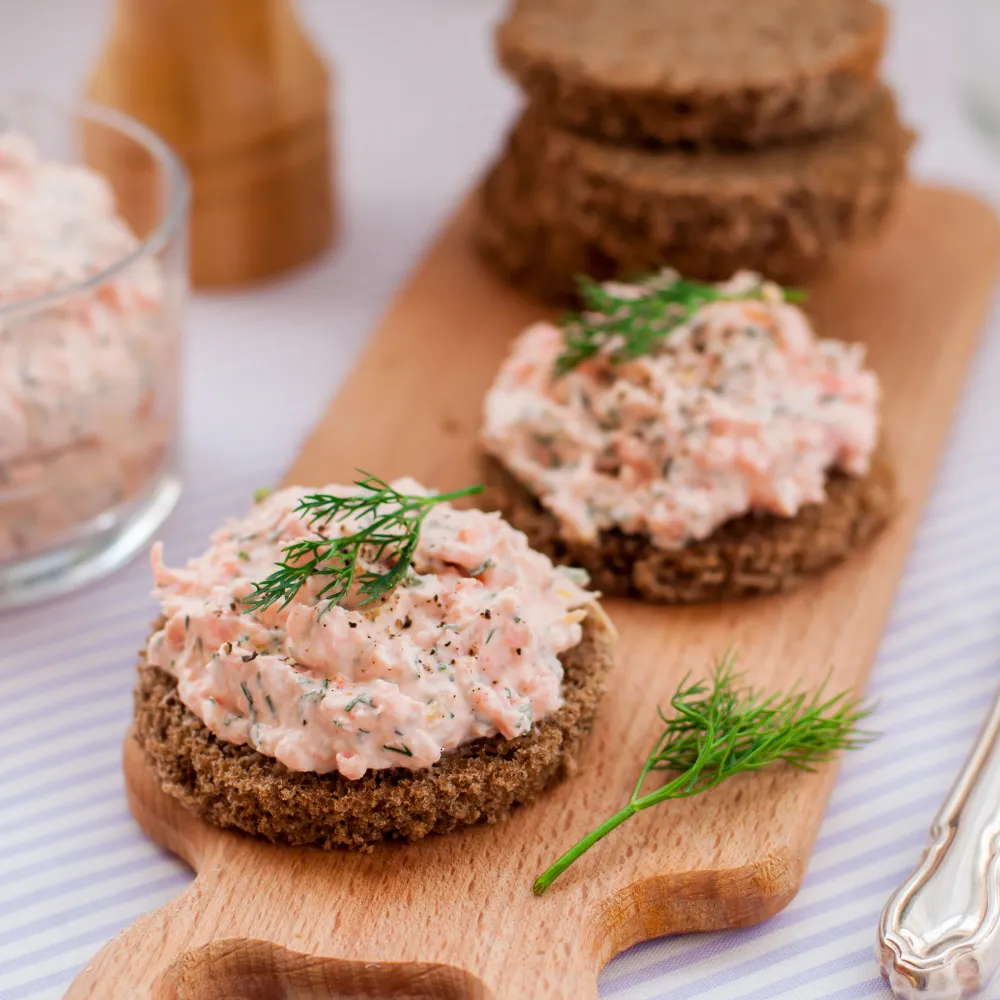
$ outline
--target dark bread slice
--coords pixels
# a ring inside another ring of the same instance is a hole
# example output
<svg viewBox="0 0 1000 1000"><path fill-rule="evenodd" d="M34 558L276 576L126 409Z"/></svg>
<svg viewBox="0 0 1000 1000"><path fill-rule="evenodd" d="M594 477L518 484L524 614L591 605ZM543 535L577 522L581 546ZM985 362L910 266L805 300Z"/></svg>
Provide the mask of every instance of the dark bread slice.
<svg viewBox="0 0 1000 1000"><path fill-rule="evenodd" d="M600 282L626 276L615 260L579 235L571 226L548 221L549 212L540 210L531 167L512 152L512 145L488 173L478 194L473 240L478 253L504 280L526 294L544 303L568 307L579 306L576 278L585 274Z"/></svg>
<svg viewBox="0 0 1000 1000"><path fill-rule="evenodd" d="M887 12L872 0L561 0L518 0L496 33L499 60L537 107L563 126L614 141L704 145L760 145L843 128L858 120L873 98L887 30Z"/></svg>
<svg viewBox="0 0 1000 1000"><path fill-rule="evenodd" d="M667 265L696 280L725 280L742 267L755 270L776 281L791 284L807 283L828 267L846 247L877 232L893 206L905 178L912 133L900 122L891 92L883 88L869 114L849 130L794 145L744 153L647 152L598 143L557 127L529 108L512 130L503 154L486 179L481 194L476 240L485 257L509 280L546 299L561 302L573 296L575 274L583 272L600 279L635 276Z"/></svg>
<svg viewBox="0 0 1000 1000"><path fill-rule="evenodd" d="M894 473L885 459L877 454L868 477L858 478L834 471L827 481L827 501L805 507L792 519L765 513L752 513L725 523L706 539L692 543L677 551L656 548L647 536L628 534L616 529L601 532L595 545L564 539L559 522L495 457L484 458L484 474L488 489L482 505L500 510L506 520L527 535L530 545L559 563L580 566L589 572L593 586L607 596L631 596L658 603L684 604L769 594L791 590L804 579L828 569L871 540L888 522L897 507Z"/></svg>
<svg viewBox="0 0 1000 1000"><path fill-rule="evenodd" d="M582 740L592 727L605 676L613 660L614 628L599 607L585 618L582 642L564 654L563 707L535 724L528 734L509 740L499 737L479 739L444 755L436 765L420 770L370 771L357 782L336 773L295 772L253 749L220 741L180 700L174 677L141 661L135 696L135 737L163 789L209 822L288 844L365 849L384 839L414 840L479 822L493 823L505 818L515 805L532 801L551 785L574 771Z"/></svg>

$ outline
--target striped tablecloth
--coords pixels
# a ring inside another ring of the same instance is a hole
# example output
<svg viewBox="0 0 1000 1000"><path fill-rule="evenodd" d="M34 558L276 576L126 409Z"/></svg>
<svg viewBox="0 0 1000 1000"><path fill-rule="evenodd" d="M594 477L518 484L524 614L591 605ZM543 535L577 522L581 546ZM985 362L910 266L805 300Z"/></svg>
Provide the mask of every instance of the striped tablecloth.
<svg viewBox="0 0 1000 1000"><path fill-rule="evenodd" d="M308 23L337 64L344 84L340 128L346 233L340 254L279 284L235 296L200 297L191 309L185 428L187 491L163 534L171 562L194 553L221 518L244 510L254 489L275 479L420 247L493 149L515 97L488 64L488 33L501 0L301 0ZM638 947L615 960L601 976L602 995L627 1000L771 1000L856 1000L887 997L872 956L876 921L885 896L918 859L931 820L1000 682L1000 452L995 441L1000 409L1000 324L993 321L971 378L872 679L882 740L845 761L802 893L769 923L745 931L667 939ZM134 658L153 613L147 568L141 560L97 586L47 607L0 616L0 1000L56 1000L89 957L117 931L182 890L191 877L183 865L148 843L127 813L120 771L121 737L130 716ZM901 6L888 67L910 116L927 136L916 161L923 173L988 188L999 170L972 139L958 112L941 62L955 4L910 0ZM37 0L4 7L0 46L0 87L26 86L71 94L99 40L104 0ZM262 432L232 431L247 392L253 393ZM404 177L397 156L385 155L391 147L407 150Z"/></svg>

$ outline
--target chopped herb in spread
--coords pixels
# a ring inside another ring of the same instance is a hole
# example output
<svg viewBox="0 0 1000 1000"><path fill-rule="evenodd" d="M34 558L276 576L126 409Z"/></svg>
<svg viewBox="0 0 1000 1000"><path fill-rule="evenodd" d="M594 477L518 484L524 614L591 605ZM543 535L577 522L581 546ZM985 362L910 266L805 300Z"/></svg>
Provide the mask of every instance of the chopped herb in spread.
<svg viewBox="0 0 1000 1000"><path fill-rule="evenodd" d="M373 706L371 699L368 695L360 694L351 699L344 707L344 711L349 713L359 704L365 705L369 707Z"/></svg>

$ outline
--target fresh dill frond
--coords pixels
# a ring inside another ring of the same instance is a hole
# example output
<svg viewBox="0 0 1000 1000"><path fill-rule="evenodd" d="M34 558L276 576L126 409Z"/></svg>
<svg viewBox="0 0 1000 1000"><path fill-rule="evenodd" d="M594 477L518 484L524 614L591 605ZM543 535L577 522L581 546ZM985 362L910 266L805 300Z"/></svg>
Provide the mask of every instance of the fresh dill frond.
<svg viewBox="0 0 1000 1000"><path fill-rule="evenodd" d="M684 798L705 792L736 774L758 770L780 762L807 771L839 754L870 742L875 734L858 728L873 710L845 692L826 698L824 685L811 696L793 688L788 694L763 695L740 685L740 675L735 673L735 656L729 652L716 665L709 681L691 682L685 677L671 699L671 715L659 711L664 727L639 774L627 805L581 840L534 881L533 891L540 895L587 850L634 814L668 800ZM644 794L642 789L652 771L665 771L673 775L662 785Z"/></svg>
<svg viewBox="0 0 1000 1000"><path fill-rule="evenodd" d="M700 308L712 302L725 301L762 300L766 294L764 282L740 292L726 293L713 284L683 279L668 269L638 282L639 294L622 294L585 276L576 278L583 309L578 313L569 315L563 319L564 348L556 360L556 373L562 375L599 353L609 342L615 341L609 357L617 363L652 353L669 334L690 320ZM797 289L782 289L784 301L802 302L806 293Z"/></svg>
<svg viewBox="0 0 1000 1000"><path fill-rule="evenodd" d="M423 522L430 509L438 504L482 492L481 484L449 493L417 496L400 493L383 480L359 469L362 478L356 481L357 493L345 496L315 493L303 497L295 509L316 532L316 537L297 541L283 548L284 558L266 579L255 584L252 593L242 602L250 609L259 610L276 603L287 606L310 577L319 576L329 578L316 595L318 601L327 598L334 604L341 602L356 584L361 605L384 598L406 577L417 547ZM360 519L362 526L350 534L326 536L326 529L350 518ZM386 566L382 569L357 570L362 555L369 564Z"/></svg>

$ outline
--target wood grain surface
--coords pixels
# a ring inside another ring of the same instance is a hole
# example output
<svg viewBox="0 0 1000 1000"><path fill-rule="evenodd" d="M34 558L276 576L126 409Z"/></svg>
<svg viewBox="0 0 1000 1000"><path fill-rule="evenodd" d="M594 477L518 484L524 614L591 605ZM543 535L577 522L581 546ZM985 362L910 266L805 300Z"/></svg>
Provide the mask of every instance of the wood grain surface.
<svg viewBox="0 0 1000 1000"><path fill-rule="evenodd" d="M810 306L824 334L866 341L885 388L885 432L900 475L905 510L869 550L792 595L730 605L677 610L611 601L607 606L621 633L620 654L579 774L504 823L359 854L278 847L208 827L158 790L132 741L126 739L125 766L132 811L152 837L187 860L199 873L190 890L110 942L69 990L69 1000L149 997L158 1000L263 1000L272 998L421 997L430 1000L595 998L598 971L613 955L637 942L668 933L735 927L766 919L786 905L798 889L835 776L833 766L811 775L778 768L738 778L696 799L662 805L631 820L592 850L540 899L531 894L531 880L562 851L623 803L658 727L654 704L667 698L685 670L702 671L733 641L752 680L768 688L818 683L832 666L834 686L864 686L995 280L1000 232L992 212L969 197L941 190L911 189L885 241L859 253L813 295ZM541 311L495 281L469 252L469 211L463 208L428 254L384 318L364 355L290 470L287 480L313 484L348 479L357 464L389 477L408 472L442 489L464 485L474 477L475 438L482 395L512 335Z"/></svg>
<svg viewBox="0 0 1000 1000"><path fill-rule="evenodd" d="M186 163L192 182L190 267L192 282L201 288L252 283L312 259L331 245L336 227L333 141L330 124L330 72L288 0L115 0L109 35L85 88L88 98L126 112L166 138ZM86 162L112 180L122 213L135 231L144 236L163 209L149 198L155 166L108 130L91 128L83 133Z"/></svg>

